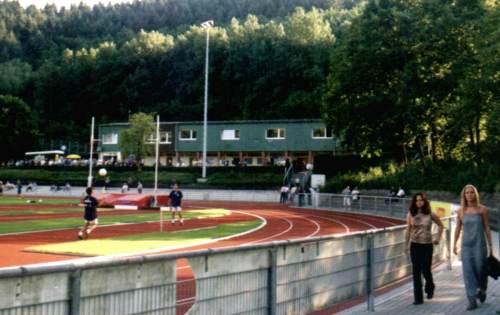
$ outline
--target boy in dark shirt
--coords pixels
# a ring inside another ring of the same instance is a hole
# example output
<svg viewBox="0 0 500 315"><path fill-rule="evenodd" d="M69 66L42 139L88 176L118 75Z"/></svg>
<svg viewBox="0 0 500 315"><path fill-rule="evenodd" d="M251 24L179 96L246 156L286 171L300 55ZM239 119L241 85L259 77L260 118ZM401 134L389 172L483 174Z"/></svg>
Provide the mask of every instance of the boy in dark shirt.
<svg viewBox="0 0 500 315"><path fill-rule="evenodd" d="M96 228L98 223L97 214L97 209L98 203L97 199L92 196L93 189L89 186L86 190L87 196L83 199L84 207L84 216L85 224L81 230L78 234L78 239L87 239L92 231Z"/></svg>
<svg viewBox="0 0 500 315"><path fill-rule="evenodd" d="M183 195L179 188L177 184L175 184L169 196L170 210L172 213L172 220L171 222L174 226L175 222L175 213L177 213L179 217L180 224L183 225L183 219L181 213L182 210L181 205Z"/></svg>

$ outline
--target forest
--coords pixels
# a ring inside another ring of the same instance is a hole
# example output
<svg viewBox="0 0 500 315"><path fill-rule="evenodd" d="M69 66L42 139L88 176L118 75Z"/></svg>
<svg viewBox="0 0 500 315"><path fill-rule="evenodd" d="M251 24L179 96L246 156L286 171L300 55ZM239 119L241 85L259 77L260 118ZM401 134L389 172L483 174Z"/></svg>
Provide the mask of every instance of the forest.
<svg viewBox="0 0 500 315"><path fill-rule="evenodd" d="M91 115L99 122L127 121L130 113L143 112L159 114L164 121L202 120L206 30L199 25L210 18L216 24L210 31L209 120L300 118L322 118L332 127L336 136L342 139L346 150L367 159L375 158L414 166L423 171L444 163L466 165L491 175L499 173L500 137L499 81L500 77L500 5L498 0L297 0L278 1L258 0L148 0L116 5L76 6L59 8L52 6L23 8L17 1L3 0L0 4L0 125L5 150L0 152L0 161L15 158L44 139L87 140Z"/></svg>

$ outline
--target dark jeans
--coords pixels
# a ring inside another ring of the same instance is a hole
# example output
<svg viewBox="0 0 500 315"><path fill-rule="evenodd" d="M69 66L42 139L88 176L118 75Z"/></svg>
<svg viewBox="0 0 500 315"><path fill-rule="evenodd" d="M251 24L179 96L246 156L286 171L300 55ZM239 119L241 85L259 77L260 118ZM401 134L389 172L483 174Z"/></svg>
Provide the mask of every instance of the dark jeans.
<svg viewBox="0 0 500 315"><path fill-rule="evenodd" d="M411 242L410 252L412 264L413 277L414 291L414 296L415 302L423 302L422 281L422 274L425 279L425 292L428 294L433 294L435 286L433 280L431 270L433 250L433 244L420 244Z"/></svg>

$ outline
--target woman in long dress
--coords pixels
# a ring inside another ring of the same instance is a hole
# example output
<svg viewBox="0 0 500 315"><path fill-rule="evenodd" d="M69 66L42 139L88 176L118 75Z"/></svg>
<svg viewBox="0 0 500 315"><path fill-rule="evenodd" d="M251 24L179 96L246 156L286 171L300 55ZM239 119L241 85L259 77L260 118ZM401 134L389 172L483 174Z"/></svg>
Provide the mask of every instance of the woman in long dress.
<svg viewBox="0 0 500 315"><path fill-rule="evenodd" d="M472 185L466 185L461 192L461 207L458 211L457 216L457 225L455 233L454 253L458 256L458 248L457 243L463 229L461 249L462 264L464 281L468 302L467 310L472 310L477 308L476 298L482 303L486 300L487 280L487 258L491 253L492 238L489 223L488 212L487 208L480 204L479 194L476 188Z"/></svg>

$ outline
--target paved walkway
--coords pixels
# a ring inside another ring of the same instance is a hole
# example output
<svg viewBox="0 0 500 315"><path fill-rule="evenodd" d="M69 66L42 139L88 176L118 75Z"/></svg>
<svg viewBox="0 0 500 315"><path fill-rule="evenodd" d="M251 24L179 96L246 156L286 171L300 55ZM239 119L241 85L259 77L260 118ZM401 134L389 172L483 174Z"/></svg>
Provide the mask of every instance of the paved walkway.
<svg viewBox="0 0 500 315"><path fill-rule="evenodd" d="M465 296L465 292L462 274L462 267L460 261L454 261L451 271L447 270L446 264L441 266L433 272L436 285L435 297L431 300L425 300L423 305L413 305L413 285L411 281L406 284L380 296L375 299L375 312L368 312L366 303L361 304L339 313L335 315L370 315L374 314L393 315L457 315L461 314L480 315L492 315L496 314L496 310L500 310L500 279L496 281L490 277L489 280L488 294L486 302L473 311L466 311L467 302Z"/></svg>

